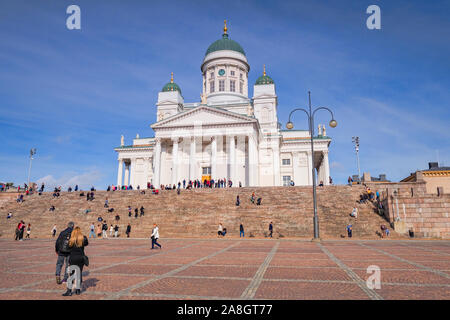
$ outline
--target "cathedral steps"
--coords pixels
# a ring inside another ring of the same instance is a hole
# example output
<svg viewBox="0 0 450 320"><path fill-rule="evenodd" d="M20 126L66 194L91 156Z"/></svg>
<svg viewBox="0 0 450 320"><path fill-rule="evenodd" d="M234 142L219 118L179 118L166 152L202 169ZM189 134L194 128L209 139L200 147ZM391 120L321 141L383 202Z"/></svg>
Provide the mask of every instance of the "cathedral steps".
<svg viewBox="0 0 450 320"><path fill-rule="evenodd" d="M178 196L176 190L160 191L160 195L153 195L147 190L144 196L138 190L109 192L103 191L95 191L95 200L86 202L86 196L80 197L78 192L62 192L60 198L53 198L51 192L26 196L24 203L16 203L14 199L0 204L0 213L3 217L0 226L0 237L13 237L15 228L20 219L32 224L32 237L49 238L53 225L57 224L58 232L64 228L68 221L73 220L87 235L91 222L98 224L97 217L101 216L109 224L115 224L114 217L120 214L119 232L123 238L127 224L131 222L132 230L131 237L149 237L154 223L159 224L161 237L216 237L219 221L228 229L228 236L239 237L239 223L244 223L246 237L264 238L268 233L268 225L273 220L275 237L286 237L313 238L313 203L311 187L259 187L257 188L239 188L182 190ZM346 224L353 223L353 238L378 239L376 232L380 230L380 224L390 225L377 214L372 203L360 204L356 202L364 189L360 186L325 186L317 189L317 205L321 238L338 238L346 233ZM262 206L257 206L249 201L252 191L262 199ZM134 218L134 208L145 207L145 216ZM355 205L359 211L358 221L348 216ZM108 213L104 205L107 196L110 208L114 208L114 212ZM392 230L391 238L403 238ZM128 206L132 206L132 218L128 217ZM239 207L234 204L239 194L241 203ZM7 212L13 212L13 218L6 220ZM51 204L57 209L53 212L49 211ZM92 210L88 214L84 213L86 209Z"/></svg>

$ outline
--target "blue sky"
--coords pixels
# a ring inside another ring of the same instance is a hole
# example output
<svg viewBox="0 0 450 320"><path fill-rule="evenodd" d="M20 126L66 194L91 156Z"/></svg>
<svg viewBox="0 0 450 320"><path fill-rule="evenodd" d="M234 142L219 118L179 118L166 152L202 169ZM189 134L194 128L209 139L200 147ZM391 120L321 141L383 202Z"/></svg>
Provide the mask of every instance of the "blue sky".
<svg viewBox="0 0 450 320"><path fill-rule="evenodd" d="M228 20L228 31L230 38L240 43L246 52L251 68L249 76L250 85L261 75L263 63L276 84L279 120L285 125L290 109L307 106L307 91L311 90L313 106L327 106L334 111L339 127L326 131L333 139L330 149L331 174L336 183L345 183L348 176L357 172L352 136L359 136L361 170L376 175L386 172L388 179L395 181L439 158L441 164L450 166L450 111L450 58L450 1L260 1L115 1L16 0L0 2L0 180L22 184L27 180L29 148L37 148L31 179L65 186L77 183L84 188L94 185L101 189L117 181L117 155L112 149L119 145L122 133L127 144L139 133L140 137L154 136L149 125L155 121L157 94L174 73L186 102L198 102L202 83L200 67L206 48L221 36L224 18ZM81 30L67 30L66 25L66 7L75 3L81 7ZM367 30L366 25L366 7L375 3L381 7L381 30ZM296 129L307 129L307 119L299 113L295 118ZM315 123L329 123L329 114L319 112Z"/></svg>

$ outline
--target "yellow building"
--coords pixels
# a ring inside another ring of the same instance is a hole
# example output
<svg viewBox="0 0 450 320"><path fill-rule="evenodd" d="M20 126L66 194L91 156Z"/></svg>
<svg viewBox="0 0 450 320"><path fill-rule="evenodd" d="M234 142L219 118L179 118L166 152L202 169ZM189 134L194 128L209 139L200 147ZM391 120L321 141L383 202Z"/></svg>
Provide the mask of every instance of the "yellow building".
<svg viewBox="0 0 450 320"><path fill-rule="evenodd" d="M450 193L450 167L439 167L438 162L429 162L429 169L416 171L406 178L405 178L399 182L411 182L426 181L426 192L430 194L437 194L441 192L446 193ZM438 192L438 188L443 191Z"/></svg>

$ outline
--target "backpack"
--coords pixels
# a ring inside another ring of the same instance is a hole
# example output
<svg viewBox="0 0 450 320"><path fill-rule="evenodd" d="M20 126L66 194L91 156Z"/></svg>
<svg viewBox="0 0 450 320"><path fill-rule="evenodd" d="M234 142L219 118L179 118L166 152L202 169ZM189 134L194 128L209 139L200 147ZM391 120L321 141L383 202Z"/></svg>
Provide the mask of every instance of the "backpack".
<svg viewBox="0 0 450 320"><path fill-rule="evenodd" d="M62 253L70 253L69 241L70 239L71 234L67 234L63 240L62 239L62 244L60 250L58 250Z"/></svg>

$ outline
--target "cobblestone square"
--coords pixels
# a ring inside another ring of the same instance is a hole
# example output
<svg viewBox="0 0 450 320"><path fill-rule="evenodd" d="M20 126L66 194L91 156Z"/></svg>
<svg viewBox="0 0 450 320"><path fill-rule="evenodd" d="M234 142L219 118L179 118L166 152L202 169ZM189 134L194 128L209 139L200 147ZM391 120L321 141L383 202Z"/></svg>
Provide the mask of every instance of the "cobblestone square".
<svg viewBox="0 0 450 320"><path fill-rule="evenodd" d="M450 299L450 241L392 240L356 240L352 241L329 240L318 242L289 239L256 240L252 239L161 239L162 249L150 250L150 241L143 239L91 239L85 251L90 260L90 266L83 269L82 295L62 298L66 284L57 285L55 279L56 255L54 251L54 240L33 239L24 241L0 240L0 300L30 299L34 300L79 299L87 300L160 299L213 300L254 299L331 299L335 300ZM365 282L373 274L366 271L370 265L379 266L380 272L381 289L369 288Z"/></svg>

